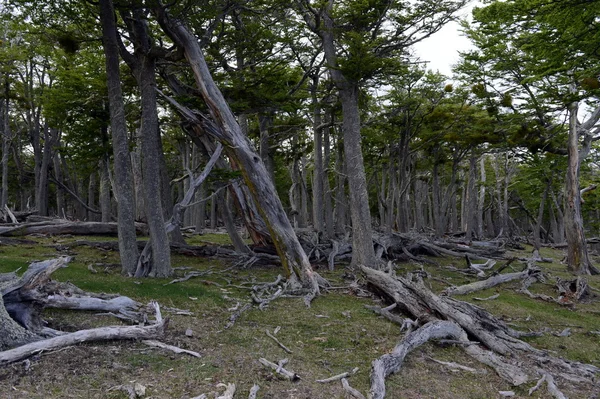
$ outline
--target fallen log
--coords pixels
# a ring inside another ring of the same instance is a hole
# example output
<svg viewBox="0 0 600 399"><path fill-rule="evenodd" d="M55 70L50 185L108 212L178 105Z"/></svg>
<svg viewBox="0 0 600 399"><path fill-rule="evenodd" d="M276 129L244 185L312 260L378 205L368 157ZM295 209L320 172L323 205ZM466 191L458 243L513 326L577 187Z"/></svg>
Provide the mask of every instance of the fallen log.
<svg viewBox="0 0 600 399"><path fill-rule="evenodd" d="M117 236L117 223L87 222L77 222L60 219L55 220L33 223L29 223L14 225L4 225L0 226L0 236L22 236L34 234L59 235L98 235ZM147 229L146 224L136 223L136 230L138 234L147 235Z"/></svg>
<svg viewBox="0 0 600 399"><path fill-rule="evenodd" d="M394 349L392 353L386 354L375 360L372 364L370 398L375 399L384 399L386 391L385 386L385 378L391 374L395 373L400 370L405 358L409 352L422 345L430 340L445 338L461 339L463 333L462 328L454 322L437 320L429 322L422 327L407 334L404 338Z"/></svg>
<svg viewBox="0 0 600 399"><path fill-rule="evenodd" d="M539 268L534 267L532 268L528 268L521 272L501 274L495 275L487 279L460 286L449 287L444 290L445 294L450 296L455 295L463 295L486 289L491 288L504 283L516 280L523 280L532 277L541 273Z"/></svg>
<svg viewBox="0 0 600 399"><path fill-rule="evenodd" d="M104 341L120 339L154 339L162 336L168 323L168 319L163 319L154 324L147 326L122 326L104 327L79 331L44 340L39 341L17 347L6 351L0 352L0 367L22 360L39 353L53 350L85 342L98 341Z"/></svg>
<svg viewBox="0 0 600 399"><path fill-rule="evenodd" d="M466 302L462 302L446 296L435 295L418 279L414 281L408 278L398 277L365 267L361 267L362 272L368 282L397 303L399 308L404 309L423 323L439 320L453 321L465 331L462 340L467 340L467 335L485 346L489 351L474 345L464 346L465 352L493 368L503 378L515 385L519 385L533 378L530 374L536 365L543 365L544 369L551 370L564 378L575 382L592 384L600 369L596 366L560 359L534 347L518 338L523 334L510 328L506 324L483 309Z"/></svg>

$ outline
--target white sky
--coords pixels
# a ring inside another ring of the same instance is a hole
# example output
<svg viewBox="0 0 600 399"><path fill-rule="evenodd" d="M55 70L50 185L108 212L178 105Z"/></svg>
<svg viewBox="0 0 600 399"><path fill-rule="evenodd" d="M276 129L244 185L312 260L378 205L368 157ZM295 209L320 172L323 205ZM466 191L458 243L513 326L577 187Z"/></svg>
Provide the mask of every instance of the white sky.
<svg viewBox="0 0 600 399"><path fill-rule="evenodd" d="M417 44L413 47L415 55L419 57L421 61L428 61L428 69L439 72L450 77L452 73L451 69L453 65L457 63L459 59L458 51L463 51L468 50L471 46L469 40L461 34L458 22L451 22L446 25L437 33ZM465 8L458 13L458 17L471 19L471 11L473 7L480 3L477 1L471 1Z"/></svg>

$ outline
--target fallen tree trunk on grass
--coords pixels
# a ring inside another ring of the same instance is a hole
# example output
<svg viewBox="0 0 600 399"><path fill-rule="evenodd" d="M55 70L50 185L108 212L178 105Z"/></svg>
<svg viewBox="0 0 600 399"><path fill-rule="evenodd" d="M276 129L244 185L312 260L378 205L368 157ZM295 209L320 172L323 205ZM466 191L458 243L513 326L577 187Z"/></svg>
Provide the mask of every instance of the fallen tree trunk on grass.
<svg viewBox="0 0 600 399"><path fill-rule="evenodd" d="M112 326L80 331L72 333L65 333L47 328L42 318L42 310L47 307L100 311L106 311L120 318L138 323L147 321L146 308L132 299L116 295L88 295L73 285L57 283L50 280L51 273L69 264L70 256L32 263L24 274L20 277L15 273L0 274L0 351L0 366L23 359L34 354L83 342L122 339L152 339L160 337L163 333L168 321L162 319L158 305L154 302L148 307L156 313L156 323L150 325L122 326ZM53 338L43 339L49 336Z"/></svg>
<svg viewBox="0 0 600 399"><path fill-rule="evenodd" d="M38 353L54 350L65 347L85 342L114 340L119 339L154 339L162 336L168 323L168 319L162 319L154 324L146 326L114 326L83 330L48 339L37 341L8 350L0 352L0 367L29 357Z"/></svg>
<svg viewBox="0 0 600 399"><path fill-rule="evenodd" d="M381 399L385 398L385 378L390 375L400 370L405 358L409 352L418 347L431 340L444 338L461 339L463 332L460 326L453 322L437 320L439 321L431 321L415 331L408 333L405 337L394 349L392 353L386 354L374 361L372 365L370 398L375 399Z"/></svg>
<svg viewBox="0 0 600 399"><path fill-rule="evenodd" d="M535 267L531 267L521 272L510 273L494 275L487 279L460 286L450 287L443 292L448 295L463 295L497 286L497 285L516 280L524 280L530 278L537 278L536 276L541 275L541 270Z"/></svg>
<svg viewBox="0 0 600 399"><path fill-rule="evenodd" d="M467 342L467 337L482 344L485 348L470 344L463 347L466 353L494 369L499 376L515 385L520 385L532 379L535 367L542 367L546 373L556 375L573 382L592 384L600 370L597 366L563 360L533 347L519 338L522 334L510 328L506 324L483 309L469 303L458 301L453 298L435 295L418 279L399 277L369 268L363 267L361 269L368 283L391 299L401 308L417 319L422 324L445 320L459 326L462 331L460 341ZM380 366L374 364L373 373L381 376ZM379 392L381 388L377 385L372 387L373 392ZM414 347L415 340L406 347ZM424 332L421 337L427 337L428 333ZM438 336L431 332L430 337Z"/></svg>
<svg viewBox="0 0 600 399"><path fill-rule="evenodd" d="M0 236L23 236L33 234L62 235L98 235L117 236L117 223L87 222L72 221L61 219L51 219L46 221L30 223L5 225L0 225ZM138 234L147 234L147 228L145 224L140 223L136 223L136 230Z"/></svg>

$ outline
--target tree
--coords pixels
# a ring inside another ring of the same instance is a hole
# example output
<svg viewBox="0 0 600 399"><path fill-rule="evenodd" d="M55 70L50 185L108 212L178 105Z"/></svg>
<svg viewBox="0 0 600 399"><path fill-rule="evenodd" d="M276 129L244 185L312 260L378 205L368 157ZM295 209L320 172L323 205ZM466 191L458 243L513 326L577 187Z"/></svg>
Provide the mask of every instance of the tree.
<svg viewBox="0 0 600 399"><path fill-rule="evenodd" d="M133 189L133 179L123 101L120 78L119 61L119 49L115 19L115 15L112 0L100 0L100 16L102 27L102 34L106 65L107 81L114 160L116 198L118 206L119 250L123 273L133 275L136 270L139 255L134 221L135 213L135 199Z"/></svg>
<svg viewBox="0 0 600 399"><path fill-rule="evenodd" d="M537 129L542 137L553 136L562 130L561 124L556 122L555 116L561 112L568 115L568 137L563 152L569 157L566 182L565 230L568 244L568 269L581 274L597 273L596 269L590 263L586 246L580 207L581 203L579 181L580 158L588 154L592 143L599 138L593 130L600 118L600 106L595 99L591 104L594 110L586 121L578 122L577 115L582 100L595 98L597 85L587 85L583 83L596 80L598 58L594 46L598 39L598 31L593 28L598 10L597 4L590 6L566 0L552 3L537 1L524 2L520 1L497 2L474 12L475 27L466 31L479 48L479 53L466 56L473 61L484 62L491 66L491 71L498 75L508 72L507 76L513 79L509 87L531 100L525 105L509 105L516 112L522 110L531 112L539 122ZM540 148L552 151L554 148L549 141L541 140ZM508 37L499 38L499 32L508 33ZM504 99L509 92L504 89Z"/></svg>
<svg viewBox="0 0 600 399"><path fill-rule="evenodd" d="M317 277L312 268L305 253L296 236L284 211L272 181L269 177L265 167L260 158L252 148L248 139L242 132L222 94L214 82L197 39L181 21L172 17L162 4L154 4L153 12L162 29L184 52L185 57L191 68L200 93L209 110L212 122L203 122L194 114L180 106L179 110L199 129L209 132L223 143L227 150L227 155L240 166L244 179L266 223L291 285L292 289L303 288L308 289L309 293L306 299L307 305L319 291Z"/></svg>
<svg viewBox="0 0 600 399"><path fill-rule="evenodd" d="M373 247L371 221L367 183L361 146L361 120L359 103L361 88L369 80L386 72L398 69L398 64L392 60L403 57L410 46L429 36L441 28L465 2L459 1L445 1L441 2L425 1L412 4L396 4L385 1L366 2L362 1L337 2L332 0L316 4L308 0L298 0L296 3L309 28L320 38L329 74L338 92L342 106L344 150L349 187L353 235L353 265L376 267L377 263Z"/></svg>

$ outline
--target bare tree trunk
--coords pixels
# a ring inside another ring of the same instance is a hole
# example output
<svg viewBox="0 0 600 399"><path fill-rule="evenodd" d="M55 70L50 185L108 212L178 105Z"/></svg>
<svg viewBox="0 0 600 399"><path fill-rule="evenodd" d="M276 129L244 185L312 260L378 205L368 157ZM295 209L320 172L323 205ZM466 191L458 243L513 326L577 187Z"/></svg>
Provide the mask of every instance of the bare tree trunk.
<svg viewBox="0 0 600 399"><path fill-rule="evenodd" d="M335 232L340 235L344 235L346 231L347 213L346 179L346 169L343 154L343 148L338 139L336 155L336 183L335 206L334 214L335 226Z"/></svg>
<svg viewBox="0 0 600 399"><path fill-rule="evenodd" d="M2 351L28 343L40 339L37 335L24 328L10 317L5 308L3 299L0 292L0 351Z"/></svg>
<svg viewBox="0 0 600 399"><path fill-rule="evenodd" d="M581 214L581 199L579 181L579 171L580 167L579 156L579 133L577 127L578 123L577 118L578 102L574 102L569 105L569 133L567 146L568 160L568 164L566 178L566 202L564 214L565 216L565 230L567 242L567 266L569 270L578 274L597 274L598 270L592 265L589 258L585 236L583 228L583 220Z"/></svg>
<svg viewBox="0 0 600 399"><path fill-rule="evenodd" d="M481 155L480 160L480 179L479 196L477 205L477 234L479 238L484 238L484 211L486 188L486 180L485 161L485 157Z"/></svg>
<svg viewBox="0 0 600 399"><path fill-rule="evenodd" d="M313 123L314 145L314 162L313 185L313 223L314 229L318 232L322 232L324 228L324 177L323 152L323 133L321 111L321 105L317 95L319 80L319 75L317 71L313 77L312 85L310 86L313 109Z"/></svg>
<svg viewBox="0 0 600 399"><path fill-rule="evenodd" d="M56 188L56 202L57 214L61 217L66 217L67 210L66 207L64 192L60 184ZM53 161L54 175L57 181L64 184L62 173L61 161L60 152L57 150L53 157Z"/></svg>
<svg viewBox="0 0 600 399"><path fill-rule="evenodd" d="M357 86L352 86L340 89L340 96L342 104L345 163L348 179L352 225L352 264L358 266L377 267L372 238L371 220L365 170L361 146L360 120L358 102L358 94L359 90Z"/></svg>
<svg viewBox="0 0 600 399"><path fill-rule="evenodd" d="M545 188L542 196L538 210L538 214L536 220L533 233L534 249L538 251L541 249L541 240L542 242L541 234L544 212L545 204L547 199L549 190L550 190L552 181L548 178L547 184Z"/></svg>
<svg viewBox="0 0 600 399"><path fill-rule="evenodd" d="M275 181L274 176L274 163L270 140L270 130L272 123L272 115L259 114L258 118L259 122L260 141L259 150L260 156L267 170L269 176L273 182Z"/></svg>
<svg viewBox="0 0 600 399"><path fill-rule="evenodd" d="M202 183L197 193L196 192L195 200L200 202L195 205L195 233L202 233L206 226L206 201L200 201L206 197L206 183Z"/></svg>
<svg viewBox="0 0 600 399"><path fill-rule="evenodd" d="M469 178L467 188L466 220L467 224L466 235L467 240L477 238L477 208L478 210L477 201L477 190L476 186L477 176L477 159L474 153L474 150L471 150L471 154L469 162Z"/></svg>
<svg viewBox="0 0 600 399"><path fill-rule="evenodd" d="M93 171L95 172L90 173L88 180L87 203L88 208L96 209L96 200L97 178L97 171ZM88 209L87 214L87 220L92 221L97 221L97 216L92 211L91 213Z"/></svg>
<svg viewBox="0 0 600 399"><path fill-rule="evenodd" d="M160 162L162 147L158 120L156 82L155 70L157 62L151 53L152 47L152 40L149 34L146 20L141 9L134 9L131 14L123 15L130 32L130 39L133 43L135 51L133 56L121 47L121 53L132 70L140 89L141 101L141 114L140 129L142 153L142 179L144 194L145 212L149 230L152 252L149 268L141 265L148 259L140 259L136 272L136 276L148 275L152 277L167 277L172 273L171 266L169 240L165 229L164 206L161 196L163 189L161 182L162 178L161 162Z"/></svg>
<svg viewBox="0 0 600 399"><path fill-rule="evenodd" d="M234 219L231 210L232 205L229 197L224 190L221 190L217 196L221 205L219 208L224 224L236 252L243 253L247 254L251 252L247 245L243 241L240 235L238 230L235 225Z"/></svg>
<svg viewBox="0 0 600 399"><path fill-rule="evenodd" d="M49 165L51 158L51 145L52 143L50 130L46 122L44 129L44 141L40 166L36 200L36 206L40 216L49 216L48 205L48 175Z"/></svg>
<svg viewBox="0 0 600 399"><path fill-rule="evenodd" d="M100 183L99 198L101 214L101 221L106 223L111 221L111 194L110 196L111 185L109 175L109 162L108 155L104 155L99 164L100 179Z"/></svg>
<svg viewBox="0 0 600 399"><path fill-rule="evenodd" d="M132 169L134 186L135 200L135 219L139 221L146 221L144 196L142 172L142 141L141 132L136 134L135 141L136 142L135 147L131 153Z"/></svg>
<svg viewBox="0 0 600 399"><path fill-rule="evenodd" d="M324 130L324 157L323 161L324 167L323 183L324 195L325 228L326 238L333 238L335 234L335 226L333 216L334 218L332 199L332 192L329 179L330 163L330 129ZM333 123L333 115L331 118L331 123Z"/></svg>
<svg viewBox="0 0 600 399"><path fill-rule="evenodd" d="M12 135L10 126L9 113L10 100L9 99L9 85L8 76L5 75L6 82L5 83L5 97L0 105L0 126L3 130L2 135L2 177L0 199L0 209L3 209L8 203L8 178L9 160L10 144L12 140Z"/></svg>
<svg viewBox="0 0 600 399"><path fill-rule="evenodd" d="M107 82L109 97L109 105L111 118L111 131L113 142L116 198L118 202L119 250L123 274L131 274L135 272L139 254L137 245L134 221L135 215L135 200L132 182L133 181L126 125L120 79L117 33L113 5L111 0L100 0L100 14L102 26L104 51L106 59Z"/></svg>

